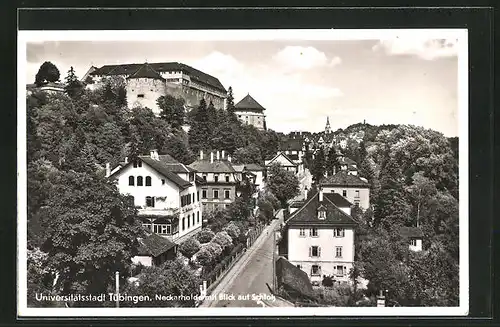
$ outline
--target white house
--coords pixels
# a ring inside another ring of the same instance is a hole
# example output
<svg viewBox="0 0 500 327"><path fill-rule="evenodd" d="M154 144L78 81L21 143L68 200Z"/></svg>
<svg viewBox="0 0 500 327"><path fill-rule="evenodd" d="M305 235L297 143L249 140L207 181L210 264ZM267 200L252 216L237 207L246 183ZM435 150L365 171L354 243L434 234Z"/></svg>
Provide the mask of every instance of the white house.
<svg viewBox="0 0 500 327"><path fill-rule="evenodd" d="M265 176L265 168L261 167L260 165L254 164L245 164L245 172L252 173L255 177L255 184L256 190L257 192L264 189L265 187L265 180L264 182Z"/></svg>
<svg viewBox="0 0 500 327"><path fill-rule="evenodd" d="M268 170L273 164L279 164L283 169L294 173L297 174L301 173L303 171L303 167L302 163L298 163L298 160L294 160L289 157L289 156L282 152L278 152L278 153L268 160L265 160L265 165ZM302 158L300 158L300 162L302 162Z"/></svg>
<svg viewBox="0 0 500 327"><path fill-rule="evenodd" d="M196 171L180 163L168 155L160 155L155 151L151 151L150 156L139 156L135 159L121 164L111 172L107 164L107 176L116 180L120 193L129 195L137 208L144 227L149 230L173 241L179 243L202 229L202 208L200 200L200 195L202 180L196 177Z"/></svg>
<svg viewBox="0 0 500 327"><path fill-rule="evenodd" d="M403 226L405 227L401 227L400 232L401 236L407 240L409 244L409 250L417 252L422 251L422 244L423 234L422 230L418 227L409 227Z"/></svg>
<svg viewBox="0 0 500 327"><path fill-rule="evenodd" d="M347 170L342 170L334 175L324 178L320 183L320 189L327 193L339 193L350 202L358 206L363 210L370 208L370 186L368 182L356 175L349 174Z"/></svg>
<svg viewBox="0 0 500 327"><path fill-rule="evenodd" d="M339 208L335 203L339 200L336 195L326 194L320 191L307 200L303 206L291 214L290 218L285 223L283 235L284 251L283 255L287 257L288 261L307 273L313 284L320 284L325 276L331 276L336 281L349 281L348 275L353 266L354 260L354 230L357 224L344 208ZM341 202L345 206L347 202Z"/></svg>

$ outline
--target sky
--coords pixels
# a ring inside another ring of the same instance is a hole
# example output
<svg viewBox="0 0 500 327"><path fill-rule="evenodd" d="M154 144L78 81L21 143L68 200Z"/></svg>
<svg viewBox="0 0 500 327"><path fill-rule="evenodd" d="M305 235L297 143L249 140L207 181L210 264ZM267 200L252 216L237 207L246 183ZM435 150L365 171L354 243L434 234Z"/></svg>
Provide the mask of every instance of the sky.
<svg viewBox="0 0 500 327"><path fill-rule="evenodd" d="M232 86L236 103L249 94L265 108L267 127L279 132L302 131L317 132L323 130L328 116L333 131L363 121L372 125L389 124L412 124L436 130L447 136L458 136L458 58L457 39L436 39L409 37L357 40L245 40L143 41L45 41L27 42L26 83L32 83L41 64L45 61L52 61L60 71L62 80L72 65L78 77L82 77L92 65L98 67L108 64L115 64L176 61L184 63L217 77L226 88Z"/></svg>

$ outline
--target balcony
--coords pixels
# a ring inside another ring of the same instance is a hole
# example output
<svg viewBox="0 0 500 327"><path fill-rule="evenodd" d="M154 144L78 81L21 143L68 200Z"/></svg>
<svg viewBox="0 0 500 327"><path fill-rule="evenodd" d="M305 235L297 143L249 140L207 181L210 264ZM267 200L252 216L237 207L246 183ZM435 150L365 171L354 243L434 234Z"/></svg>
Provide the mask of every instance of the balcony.
<svg viewBox="0 0 500 327"><path fill-rule="evenodd" d="M179 210L176 208L163 208L147 207L143 206L145 207L139 207L138 210L139 215L173 215Z"/></svg>

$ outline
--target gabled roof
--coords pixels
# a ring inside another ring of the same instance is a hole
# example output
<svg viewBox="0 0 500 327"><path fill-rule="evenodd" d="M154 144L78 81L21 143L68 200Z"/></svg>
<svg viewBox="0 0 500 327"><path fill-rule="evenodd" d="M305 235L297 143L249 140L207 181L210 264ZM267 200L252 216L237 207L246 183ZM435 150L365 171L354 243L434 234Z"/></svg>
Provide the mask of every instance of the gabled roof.
<svg viewBox="0 0 500 327"><path fill-rule="evenodd" d="M148 65L154 69L158 73L174 71L181 71L189 75L191 79L208 85L226 94L227 91L218 79L210 75L182 63L174 62L166 62L162 63L149 63ZM105 65L90 73L92 75L130 75L136 72L142 64L123 64L121 65Z"/></svg>
<svg viewBox="0 0 500 327"><path fill-rule="evenodd" d="M291 263L283 257L279 257L276 261L276 274L278 286L283 285L307 297L314 298L314 294L313 290L312 285L306 272L302 271L302 270Z"/></svg>
<svg viewBox="0 0 500 327"><path fill-rule="evenodd" d="M138 253L139 255L157 257L171 249L177 245L166 238L153 233L148 236L139 240L139 244Z"/></svg>
<svg viewBox="0 0 500 327"><path fill-rule="evenodd" d="M322 202L319 201L319 191L314 196L307 200L303 206L292 214L285 224L288 226L316 226L320 227L322 226L326 227L347 226L356 226L357 222L349 215L336 206L328 197L324 197ZM317 212L321 205L326 209L326 218L321 220L317 218Z"/></svg>
<svg viewBox="0 0 500 327"><path fill-rule="evenodd" d="M235 105L235 108L238 109L246 109L257 110L262 111L266 109L263 107L254 99L248 94L247 96L246 96Z"/></svg>
<svg viewBox="0 0 500 327"><path fill-rule="evenodd" d="M127 79L138 78L147 78L158 79L164 81L166 80L148 64L146 63L140 67L136 72L130 75Z"/></svg>
<svg viewBox="0 0 500 327"><path fill-rule="evenodd" d="M345 198L338 193L324 193L324 197L328 198L328 200L340 208L349 208L353 206L353 204Z"/></svg>
<svg viewBox="0 0 500 327"><path fill-rule="evenodd" d="M289 160L290 166L297 166L297 164L288 156L282 152L278 152L275 156L270 159L268 163L266 163L266 166L269 166L273 164L273 160L274 161L280 156L284 157L288 162Z"/></svg>
<svg viewBox="0 0 500 327"><path fill-rule="evenodd" d="M339 171L338 173L332 176L329 176L323 179L319 185L336 186L358 187L363 188L369 188L369 184L363 180L359 177L354 175L348 174L347 171Z"/></svg>
<svg viewBox="0 0 500 327"><path fill-rule="evenodd" d="M210 160L198 160L189 165L189 167L201 173L232 173L236 172L232 165L229 161L223 160L215 160L211 163Z"/></svg>
<svg viewBox="0 0 500 327"><path fill-rule="evenodd" d="M149 157L139 157L141 160L150 166L158 172L166 177L175 184L181 188L186 188L192 185L191 183L185 180L172 171L172 165L166 164L160 161L155 160Z"/></svg>
<svg viewBox="0 0 500 327"><path fill-rule="evenodd" d="M400 228L400 232L401 236L409 238L423 238L423 234L422 230L418 227L410 227L404 226Z"/></svg>

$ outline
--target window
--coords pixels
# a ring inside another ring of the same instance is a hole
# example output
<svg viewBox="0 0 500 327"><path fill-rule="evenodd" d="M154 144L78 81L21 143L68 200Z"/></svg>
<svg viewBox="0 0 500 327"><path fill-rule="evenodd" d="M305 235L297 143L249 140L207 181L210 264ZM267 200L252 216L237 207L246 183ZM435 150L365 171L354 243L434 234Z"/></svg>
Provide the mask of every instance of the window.
<svg viewBox="0 0 500 327"><path fill-rule="evenodd" d="M135 180L134 176L129 176L129 186L134 186L134 182Z"/></svg>
<svg viewBox="0 0 500 327"><path fill-rule="evenodd" d="M162 181L162 185L166 184L165 183L165 179L160 180Z"/></svg>
<svg viewBox="0 0 500 327"><path fill-rule="evenodd" d="M214 174L214 181L217 182L218 182L219 176L218 174Z"/></svg>
<svg viewBox="0 0 500 327"><path fill-rule="evenodd" d="M345 197L347 196L347 190L343 190L342 192L342 196Z"/></svg>
<svg viewBox="0 0 500 327"><path fill-rule="evenodd" d="M333 236L336 237L344 237L345 235L345 230L341 228L335 228L333 231Z"/></svg>
<svg viewBox="0 0 500 327"><path fill-rule="evenodd" d="M344 266L337 265L339 266L336 266L334 270L336 274L336 275L341 276L343 276L346 272L346 270Z"/></svg>
<svg viewBox="0 0 500 327"><path fill-rule="evenodd" d="M326 219L326 211L322 210L318 212L318 219L322 220Z"/></svg>
<svg viewBox="0 0 500 327"><path fill-rule="evenodd" d="M197 191L197 200L199 203L200 199L200 193L201 192Z"/></svg>
<svg viewBox="0 0 500 327"><path fill-rule="evenodd" d="M137 165L138 167L142 167L142 161L138 161Z"/></svg>
<svg viewBox="0 0 500 327"><path fill-rule="evenodd" d="M205 182L207 181L207 174L203 174L202 177Z"/></svg>
<svg viewBox="0 0 500 327"><path fill-rule="evenodd" d="M191 218L190 214L188 214L187 219L187 228L190 228L190 218Z"/></svg>
<svg viewBox="0 0 500 327"><path fill-rule="evenodd" d="M360 191L359 190L355 190L355 198L359 198L360 196Z"/></svg>
<svg viewBox="0 0 500 327"><path fill-rule="evenodd" d="M225 199L229 199L230 197L230 191L229 189L225 189L224 191L224 195Z"/></svg>
<svg viewBox="0 0 500 327"><path fill-rule="evenodd" d="M146 207L154 207L155 205L155 201L154 197L148 196L146 198Z"/></svg>
<svg viewBox="0 0 500 327"><path fill-rule="evenodd" d="M185 217L183 217L182 222L182 231L186 230L185 229Z"/></svg>
<svg viewBox="0 0 500 327"><path fill-rule="evenodd" d="M305 237L305 229L301 228L300 230L299 228L299 236L304 237Z"/></svg>
<svg viewBox="0 0 500 327"><path fill-rule="evenodd" d="M144 94L138 94L137 97L140 98L144 98Z"/></svg>
<svg viewBox="0 0 500 327"><path fill-rule="evenodd" d="M338 258L342 258L342 248L341 246L337 246L336 248L335 246L335 257Z"/></svg>
<svg viewBox="0 0 500 327"><path fill-rule="evenodd" d="M136 161L133 162L133 167L135 168L139 167L138 166Z"/></svg>
<svg viewBox="0 0 500 327"><path fill-rule="evenodd" d="M143 186L143 178L142 176L138 176L137 179L137 186Z"/></svg>
<svg viewBox="0 0 500 327"><path fill-rule="evenodd" d="M312 265L311 270L311 275L314 276L320 276L321 274L321 267L318 265Z"/></svg>
<svg viewBox="0 0 500 327"><path fill-rule="evenodd" d="M192 223L194 227L195 224L195 215L193 212L192 219Z"/></svg>
<svg viewBox="0 0 500 327"><path fill-rule="evenodd" d="M313 237L318 237L318 229L316 228L311 228L310 231L310 236Z"/></svg>
<svg viewBox="0 0 500 327"><path fill-rule="evenodd" d="M202 189L202 199L206 199L207 197L207 189Z"/></svg>
<svg viewBox="0 0 500 327"><path fill-rule="evenodd" d="M189 173L189 181L192 182L194 181L194 173Z"/></svg>
<svg viewBox="0 0 500 327"><path fill-rule="evenodd" d="M197 213L197 222L199 225L200 219L199 210Z"/></svg>
<svg viewBox="0 0 500 327"><path fill-rule="evenodd" d="M321 255L321 248L317 246L311 246L309 249L309 256L312 257L320 257Z"/></svg>
<svg viewBox="0 0 500 327"><path fill-rule="evenodd" d="M194 203L196 201L195 196L194 192L193 194L192 192L192 203Z"/></svg>
<svg viewBox="0 0 500 327"><path fill-rule="evenodd" d="M410 242L411 247L412 246L416 246L417 244L417 240L415 239L411 239Z"/></svg>
<svg viewBox="0 0 500 327"><path fill-rule="evenodd" d="M219 197L219 191L218 189L214 189L213 192L213 197L214 199L218 199Z"/></svg>
<svg viewBox="0 0 500 327"><path fill-rule="evenodd" d="M145 185L147 186L151 186L152 181L150 176L147 176L145 181Z"/></svg>
<svg viewBox="0 0 500 327"><path fill-rule="evenodd" d="M301 269L302 268L300 264L296 265L297 267L297 268Z"/></svg>
<svg viewBox="0 0 500 327"><path fill-rule="evenodd" d="M226 174L225 176L225 180L228 184L230 181L230 176Z"/></svg>

